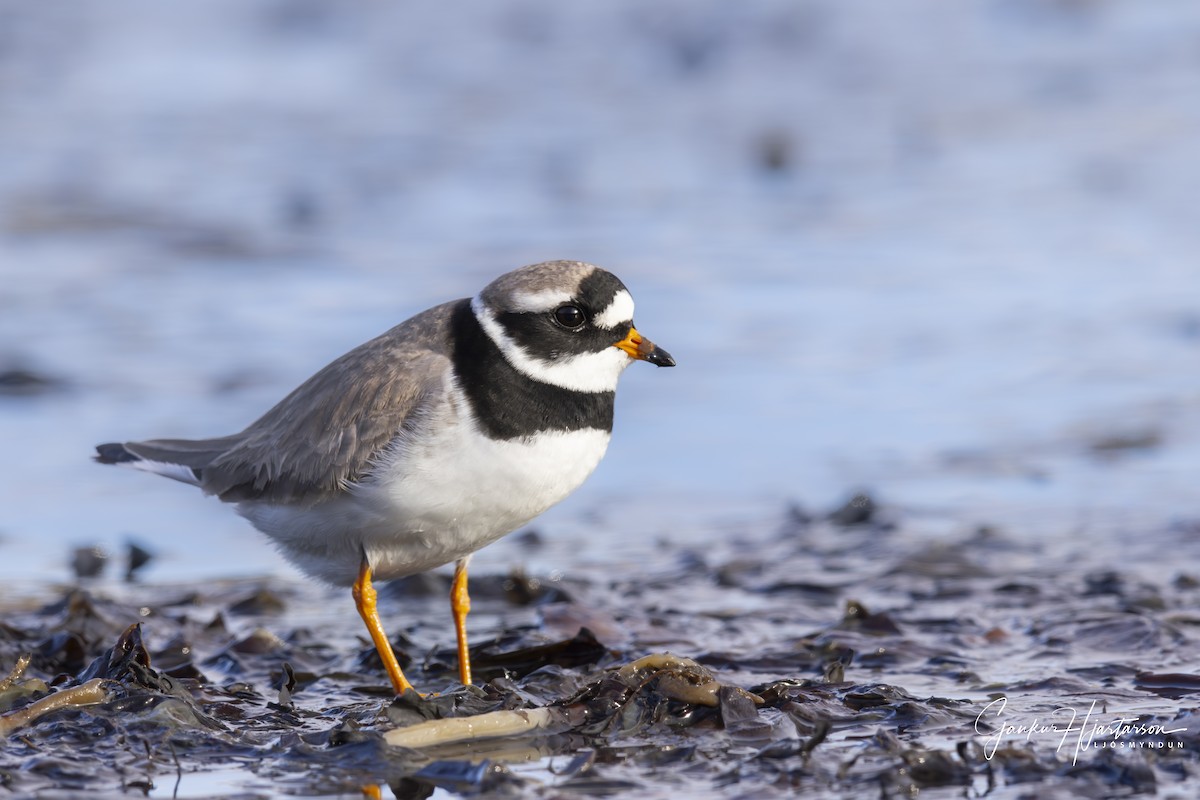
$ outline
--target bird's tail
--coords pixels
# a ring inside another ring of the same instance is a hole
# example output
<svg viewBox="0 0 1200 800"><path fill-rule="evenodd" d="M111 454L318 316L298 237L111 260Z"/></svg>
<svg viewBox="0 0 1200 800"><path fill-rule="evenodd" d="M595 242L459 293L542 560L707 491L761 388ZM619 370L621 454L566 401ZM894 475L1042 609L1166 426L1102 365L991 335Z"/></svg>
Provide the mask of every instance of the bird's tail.
<svg viewBox="0 0 1200 800"><path fill-rule="evenodd" d="M157 474L193 485L201 485L204 468L240 441L238 436L199 440L165 439L141 442L107 443L96 446L97 455L93 457L98 463L125 466Z"/></svg>

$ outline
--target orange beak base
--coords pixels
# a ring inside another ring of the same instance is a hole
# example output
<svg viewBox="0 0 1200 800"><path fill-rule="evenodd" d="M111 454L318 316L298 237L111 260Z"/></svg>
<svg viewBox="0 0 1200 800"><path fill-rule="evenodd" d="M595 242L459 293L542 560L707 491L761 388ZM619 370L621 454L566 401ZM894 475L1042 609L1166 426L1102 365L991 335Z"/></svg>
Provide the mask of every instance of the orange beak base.
<svg viewBox="0 0 1200 800"><path fill-rule="evenodd" d="M643 336L632 326L627 336L613 346L627 353L630 357L650 363L660 367L672 367L677 364L671 355Z"/></svg>

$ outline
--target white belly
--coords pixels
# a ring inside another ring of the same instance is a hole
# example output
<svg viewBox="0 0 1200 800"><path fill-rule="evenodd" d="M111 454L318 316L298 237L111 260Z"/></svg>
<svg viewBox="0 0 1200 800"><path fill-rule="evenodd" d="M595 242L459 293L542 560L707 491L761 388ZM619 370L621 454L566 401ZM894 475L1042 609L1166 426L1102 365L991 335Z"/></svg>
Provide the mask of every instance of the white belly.
<svg viewBox="0 0 1200 800"><path fill-rule="evenodd" d="M396 440L370 479L335 499L306 509L243 502L237 510L277 543L284 554L304 572L339 585L354 582L364 550L381 581L423 571L460 559L519 527L572 493L592 472L607 449L610 433L603 431L546 432L524 440L499 441L484 437L469 417L448 414L418 434Z"/></svg>

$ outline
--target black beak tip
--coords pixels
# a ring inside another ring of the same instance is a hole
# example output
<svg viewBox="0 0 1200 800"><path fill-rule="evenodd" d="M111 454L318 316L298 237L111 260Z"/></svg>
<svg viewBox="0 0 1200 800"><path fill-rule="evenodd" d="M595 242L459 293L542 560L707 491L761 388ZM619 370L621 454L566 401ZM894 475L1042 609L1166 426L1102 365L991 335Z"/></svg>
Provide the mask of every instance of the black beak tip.
<svg viewBox="0 0 1200 800"><path fill-rule="evenodd" d="M659 347L655 347L646 360L651 363L659 367L672 367L676 366L676 362L672 356L666 351Z"/></svg>

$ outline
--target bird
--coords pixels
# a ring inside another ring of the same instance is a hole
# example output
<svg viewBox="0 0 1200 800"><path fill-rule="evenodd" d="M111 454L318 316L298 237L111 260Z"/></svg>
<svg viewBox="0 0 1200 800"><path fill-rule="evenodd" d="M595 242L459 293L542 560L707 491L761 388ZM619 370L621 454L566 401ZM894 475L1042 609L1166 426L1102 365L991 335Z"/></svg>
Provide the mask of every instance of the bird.
<svg viewBox="0 0 1200 800"><path fill-rule="evenodd" d="M634 301L627 287L611 272L586 262L559 260L530 265L500 275L471 298L454 300L423 311L329 363L238 434L205 439L153 439L96 445L95 461L158 474L194 486L228 504L271 540L284 557L309 576L337 586L347 586L397 695L414 689L399 665L380 618L374 581L386 581L455 563L450 595L461 684L472 683L466 624L470 604L467 577L471 554L524 525L577 489L599 464L611 439L617 379L635 359L661 367L675 367L673 356L640 334L633 322Z"/></svg>

